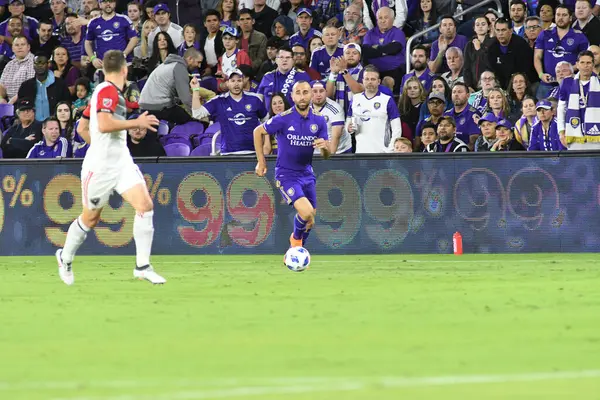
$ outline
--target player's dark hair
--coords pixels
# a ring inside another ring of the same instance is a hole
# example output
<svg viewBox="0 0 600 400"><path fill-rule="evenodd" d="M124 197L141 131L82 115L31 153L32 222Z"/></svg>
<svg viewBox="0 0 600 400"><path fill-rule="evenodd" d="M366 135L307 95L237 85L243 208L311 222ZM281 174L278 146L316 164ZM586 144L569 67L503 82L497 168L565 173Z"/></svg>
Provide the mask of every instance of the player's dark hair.
<svg viewBox="0 0 600 400"><path fill-rule="evenodd" d="M207 17L212 16L216 16L220 22L221 18L222 20L221 14L215 9L208 9L204 15L204 22L206 22Z"/></svg>
<svg viewBox="0 0 600 400"><path fill-rule="evenodd" d="M60 130L60 123L58 119L56 117L52 116L47 118L42 122L42 128L46 128L48 124L49 123L53 121L57 123Z"/></svg>
<svg viewBox="0 0 600 400"><path fill-rule="evenodd" d="M577 57L577 61L578 61L582 58L581 57L587 56L592 58L592 62L594 62L595 58L594 59L594 55L591 51L587 50L584 50L579 53Z"/></svg>
<svg viewBox="0 0 600 400"><path fill-rule="evenodd" d="M126 64L126 60L124 55L122 51L116 50L109 50L104 54L103 63L103 69L105 73L116 73L121 71Z"/></svg>

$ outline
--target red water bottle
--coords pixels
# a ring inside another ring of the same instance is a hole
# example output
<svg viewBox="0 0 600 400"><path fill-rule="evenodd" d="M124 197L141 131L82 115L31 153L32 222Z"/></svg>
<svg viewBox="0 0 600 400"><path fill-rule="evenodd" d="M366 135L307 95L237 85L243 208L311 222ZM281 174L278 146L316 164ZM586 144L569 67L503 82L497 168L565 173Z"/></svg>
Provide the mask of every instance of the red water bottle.
<svg viewBox="0 0 600 400"><path fill-rule="evenodd" d="M462 255L463 253L463 247L462 236L459 232L455 232L453 236L453 245L454 255Z"/></svg>

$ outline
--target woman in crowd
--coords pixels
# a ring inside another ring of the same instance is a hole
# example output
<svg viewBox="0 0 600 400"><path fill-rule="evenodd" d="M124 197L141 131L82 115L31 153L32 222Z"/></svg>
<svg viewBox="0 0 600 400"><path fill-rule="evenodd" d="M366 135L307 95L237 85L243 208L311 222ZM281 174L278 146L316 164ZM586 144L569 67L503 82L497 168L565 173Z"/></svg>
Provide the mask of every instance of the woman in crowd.
<svg viewBox="0 0 600 400"><path fill-rule="evenodd" d="M322 41L321 37L315 36L314 36L309 40L308 44L308 48L311 55L312 56L313 51L320 47L324 45L323 41Z"/></svg>
<svg viewBox="0 0 600 400"><path fill-rule="evenodd" d="M494 37L495 35L495 31L493 28L495 25L496 20L498 19L498 15L497 15L495 10L491 9L488 9L485 13L484 15L488 20L490 24L491 29L490 30L490 37Z"/></svg>
<svg viewBox="0 0 600 400"><path fill-rule="evenodd" d="M477 109L480 114L484 113L487 107L487 98L490 91L498 86L498 84L494 72L490 71L484 71L481 75L480 80L478 86L480 90L476 92L471 94L468 101L471 106Z"/></svg>
<svg viewBox="0 0 600 400"><path fill-rule="evenodd" d="M477 87L478 80L482 72L489 69L487 60L488 56L488 48L494 39L490 37L491 26L489 20L484 16L478 16L474 22L474 28L475 34L471 41L467 43L464 53L464 58L463 75L465 83L469 88L475 91Z"/></svg>
<svg viewBox="0 0 600 400"><path fill-rule="evenodd" d="M437 23L437 13L435 4L433 0L420 0L419 7L417 13L417 18L409 22L407 28L414 33L422 31ZM428 48L439 36L439 31L436 29L416 39L413 43L415 45L421 44Z"/></svg>
<svg viewBox="0 0 600 400"><path fill-rule="evenodd" d="M521 108L522 110L522 102L525 97L526 96L531 94L531 88L527 77L522 73L516 72L511 77L507 90L511 112L508 118L511 122L515 123L522 115Z"/></svg>
<svg viewBox="0 0 600 400"><path fill-rule="evenodd" d="M405 82L399 103L399 110L402 117L402 121L408 125L412 131L413 137L416 132L416 128L419 121L419 117L421 106L425 100L427 95L423 85L417 77L413 76ZM403 133L404 137L409 137Z"/></svg>
<svg viewBox="0 0 600 400"><path fill-rule="evenodd" d="M134 57L144 60L148 58L150 53L150 50L148 46L148 35L158 26L154 20L149 19L144 22L142 26L141 33L140 43L134 50Z"/></svg>
<svg viewBox="0 0 600 400"><path fill-rule="evenodd" d="M169 54L177 54L177 51L169 34L161 31L155 37L153 44L152 55L148 62L148 74L151 74L153 70L161 64L162 64Z"/></svg>
<svg viewBox="0 0 600 400"><path fill-rule="evenodd" d="M186 50L193 47L202 52L199 41L196 40L197 34L195 26L192 24L186 24L183 28L183 40L182 44L178 47L177 51L178 55L183 56Z"/></svg>
<svg viewBox="0 0 600 400"><path fill-rule="evenodd" d="M238 4L237 0L221 0L217 8L222 17L221 22L221 26L231 26L236 27L237 16Z"/></svg>
<svg viewBox="0 0 600 400"><path fill-rule="evenodd" d="M533 96L526 95L521 102L522 106L521 111L522 111L522 115L515 125L514 131L515 137L525 148L529 147L530 138L532 126L537 122L536 100Z"/></svg>
<svg viewBox="0 0 600 400"><path fill-rule="evenodd" d="M53 72L55 77L59 77L63 79L67 85L72 97L75 93L75 83L81 75L80 70L72 65L69 54L66 48L61 46L59 46L54 49L52 66Z"/></svg>
<svg viewBox="0 0 600 400"><path fill-rule="evenodd" d="M446 100L446 104L445 111L449 110L453 108L452 97L452 91L445 79L440 76L433 79L431 88L430 93L442 93ZM429 110L427 106L427 102L423 102L420 113L419 119L424 120L430 116Z"/></svg>
<svg viewBox="0 0 600 400"><path fill-rule="evenodd" d="M71 105L67 102L63 101L58 103L55 110L55 115L59 123L60 132L60 136L65 137L69 141L73 141L74 123L72 118Z"/></svg>
<svg viewBox="0 0 600 400"><path fill-rule="evenodd" d="M507 97L505 93L502 89L496 88L489 91L487 102L487 108L484 113L491 112L498 120L503 119L507 119L510 112L510 108Z"/></svg>
<svg viewBox="0 0 600 400"><path fill-rule="evenodd" d="M283 41L282 45L288 45L289 38L294 32L294 25L292 19L284 15L279 15L274 21L271 28L272 35L277 37Z"/></svg>
<svg viewBox="0 0 600 400"><path fill-rule="evenodd" d="M127 14L129 19L131 20L133 28L137 33L139 39L141 35L142 25L142 20L143 10L141 4L135 1L133 1L127 4Z"/></svg>
<svg viewBox="0 0 600 400"><path fill-rule="evenodd" d="M269 116L271 118L289 109L290 109L290 105L285 96L281 93L276 93L271 97ZM272 136L270 136L270 140L265 140L263 147L264 152L266 155L270 154L277 155L277 144L276 140L275 135Z"/></svg>
<svg viewBox="0 0 600 400"><path fill-rule="evenodd" d="M496 141L492 147L490 151L524 151L526 150L520 142L514 138L512 125L509 120L504 119L500 119L496 126Z"/></svg>
<svg viewBox="0 0 600 400"><path fill-rule="evenodd" d="M553 21L554 17L554 3L551 1L539 1L537 8L536 13L542 21L542 29L545 30L554 28L556 26Z"/></svg>

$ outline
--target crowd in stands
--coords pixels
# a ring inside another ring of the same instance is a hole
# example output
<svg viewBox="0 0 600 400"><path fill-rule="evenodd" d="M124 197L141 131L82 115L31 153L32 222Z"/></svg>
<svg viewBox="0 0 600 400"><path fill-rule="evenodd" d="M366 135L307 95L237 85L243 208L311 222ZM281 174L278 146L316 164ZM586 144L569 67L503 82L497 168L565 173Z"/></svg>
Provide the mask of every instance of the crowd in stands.
<svg viewBox="0 0 600 400"><path fill-rule="evenodd" d="M600 148L600 0L505 0L501 0L503 12L485 7L466 14L461 12L478 2L469 0L147 0L142 3L111 0L4 0L0 6L0 121L2 128L1 155L5 158L83 157L90 146L77 134L76 126L93 96L94 87L103 81L102 56L109 50L121 50L129 62L129 77L124 92L129 119L147 111L162 120L157 132L135 129L128 131L128 146L133 156L167 156L253 154L253 131L257 125L293 107L292 88L297 81L309 81L313 90L312 108L327 119L332 150L336 153L512 151L549 151ZM277 154L275 138L264 145L266 154ZM439 28L419 34L439 22Z"/></svg>

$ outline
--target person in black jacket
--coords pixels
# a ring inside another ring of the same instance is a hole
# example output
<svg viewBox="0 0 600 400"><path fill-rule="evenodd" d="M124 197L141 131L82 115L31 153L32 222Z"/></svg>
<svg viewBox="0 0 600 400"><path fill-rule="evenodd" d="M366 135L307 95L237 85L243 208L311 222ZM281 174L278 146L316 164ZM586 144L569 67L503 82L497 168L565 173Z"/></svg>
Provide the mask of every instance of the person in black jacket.
<svg viewBox="0 0 600 400"><path fill-rule="evenodd" d="M156 132L148 132L146 128L133 128L128 130L127 145L132 157L151 157L166 156L165 150L158 140ZM136 119L139 115L133 115L128 119Z"/></svg>
<svg viewBox="0 0 600 400"><path fill-rule="evenodd" d="M507 88L511 75L517 72L520 72L526 75L530 82L538 82L539 78L536 73L533 64L533 51L528 44L526 40L514 34L507 19L502 18L497 20L495 24L496 36L488 48L488 63L490 68L495 74L497 80L502 88ZM506 46L505 53L501 48L501 46Z"/></svg>
<svg viewBox="0 0 600 400"><path fill-rule="evenodd" d="M49 68L48 57L43 53L38 53L34 59L34 68L36 76L23 82L18 91L18 99L28 98L33 100L34 104L37 104L35 115L36 121L42 121L51 116L52 116L57 104L62 101L70 101L71 95L66 82L61 78L56 78L53 73L49 73ZM38 87L41 85L46 88L45 93L38 93Z"/></svg>
<svg viewBox="0 0 600 400"><path fill-rule="evenodd" d="M20 99L17 104L17 108L18 122L6 131L2 139L1 146L3 154L3 158L26 158L29 151L34 145L42 139L42 123L35 120L34 102L30 99Z"/></svg>
<svg viewBox="0 0 600 400"><path fill-rule="evenodd" d="M591 45L600 45L600 20L592 14L592 5L589 0L577 0L575 6L575 15L576 19L572 26L575 30L580 30L584 33Z"/></svg>

